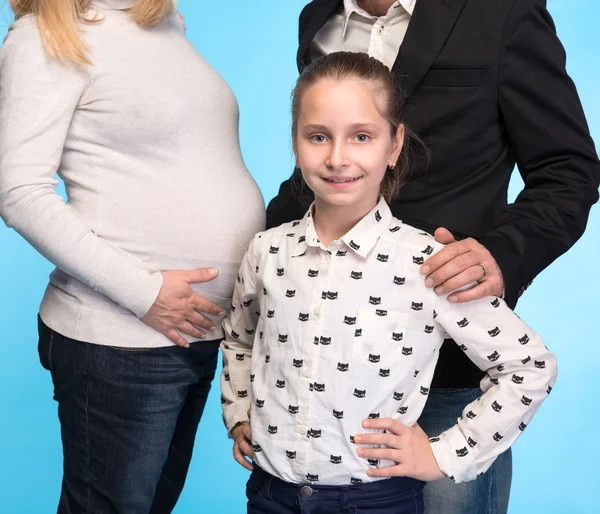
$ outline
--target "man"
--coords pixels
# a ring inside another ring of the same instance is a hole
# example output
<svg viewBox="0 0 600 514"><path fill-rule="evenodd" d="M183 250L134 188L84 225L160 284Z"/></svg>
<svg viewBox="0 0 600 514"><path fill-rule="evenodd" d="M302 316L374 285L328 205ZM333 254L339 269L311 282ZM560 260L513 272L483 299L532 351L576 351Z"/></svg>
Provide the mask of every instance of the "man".
<svg viewBox="0 0 600 514"><path fill-rule="evenodd" d="M598 200L600 165L575 88L565 69L565 55L543 0L314 0L301 11L298 62L300 70L320 55L342 50L367 52L391 67L408 97L405 110L406 123L430 150L414 144L411 175L391 208L396 217L435 234L448 247L424 263L422 270L427 284L441 295L477 281L477 286L450 296L450 301L470 301L490 295L503 296L511 307L541 271L572 246L584 231L591 206ZM420 423L427 434L436 435L455 423L465 405L480 395L479 383L483 375L452 342L446 342L441 352L431 393ZM511 454L508 450L478 480L464 484L452 484L449 479L429 484L426 489L426 510L433 514L491 514L507 512L511 478ZM312 199L295 172L269 204L267 218L268 227L302 217ZM525 185L514 204L507 204L508 183L516 162Z"/></svg>

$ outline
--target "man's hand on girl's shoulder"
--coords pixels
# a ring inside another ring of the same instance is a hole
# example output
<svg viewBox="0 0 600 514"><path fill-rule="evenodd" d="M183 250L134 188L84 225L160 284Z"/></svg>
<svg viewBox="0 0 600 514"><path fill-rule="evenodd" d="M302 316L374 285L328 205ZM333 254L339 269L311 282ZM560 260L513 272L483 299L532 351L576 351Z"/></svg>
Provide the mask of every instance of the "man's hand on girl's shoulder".
<svg viewBox="0 0 600 514"><path fill-rule="evenodd" d="M480 243L471 237L457 242L453 236L446 228L438 228L434 234L437 242L447 245L445 247L427 260L421 267L421 273L427 276L424 282L428 288L435 288L435 293L441 296L457 290L475 282L479 283L471 288L463 290L449 296L449 301L459 303L472 301L491 296L502 297L504 290L504 282L501 270L490 252Z"/></svg>

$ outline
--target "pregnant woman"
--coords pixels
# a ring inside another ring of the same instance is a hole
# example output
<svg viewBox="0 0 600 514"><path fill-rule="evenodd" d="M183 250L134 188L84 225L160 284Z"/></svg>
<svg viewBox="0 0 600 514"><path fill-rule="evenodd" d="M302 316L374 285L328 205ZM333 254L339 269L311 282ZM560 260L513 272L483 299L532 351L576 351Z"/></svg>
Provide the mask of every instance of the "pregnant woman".
<svg viewBox="0 0 600 514"><path fill-rule="evenodd" d="M264 202L243 162L238 141L238 106L231 89L185 38L182 19L170 0L10 0L16 18L0 51L0 215L56 267L41 304L39 350L41 363L52 375L63 441L64 473L58 513L131 514L171 512L183 487L197 428L215 370L224 308L230 304L233 285L245 248L256 232L264 228ZM57 171L66 185L67 203L55 191Z"/></svg>

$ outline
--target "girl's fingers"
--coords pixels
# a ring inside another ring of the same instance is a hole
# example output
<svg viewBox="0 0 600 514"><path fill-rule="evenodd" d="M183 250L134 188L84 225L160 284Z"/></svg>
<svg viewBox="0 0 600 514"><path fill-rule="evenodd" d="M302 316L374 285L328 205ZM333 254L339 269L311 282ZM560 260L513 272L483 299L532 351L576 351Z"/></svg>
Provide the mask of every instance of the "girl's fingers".
<svg viewBox="0 0 600 514"><path fill-rule="evenodd" d="M252 472L253 466L250 462L248 462L244 456L240 451L238 445L236 445L238 444L234 445L234 459L242 466Z"/></svg>
<svg viewBox="0 0 600 514"><path fill-rule="evenodd" d="M400 448L400 438L397 436L390 433L367 433L363 434L358 434L354 436L354 440L356 444L362 444L383 445L392 448Z"/></svg>
<svg viewBox="0 0 600 514"><path fill-rule="evenodd" d="M401 456L401 452L395 449L389 448L357 448L357 454L362 458L379 459L383 459L390 460L394 462L400 462Z"/></svg>
<svg viewBox="0 0 600 514"><path fill-rule="evenodd" d="M394 466L378 468L372 468L367 471L367 475L373 477L390 477L411 476L406 474L407 470L405 466L399 465Z"/></svg>
<svg viewBox="0 0 600 514"><path fill-rule="evenodd" d="M400 436L405 434L410 429L397 420L390 418L381 418L377 419L367 419L363 421L362 426L365 428L373 429L386 430L390 432L395 435Z"/></svg>
<svg viewBox="0 0 600 514"><path fill-rule="evenodd" d="M242 454L243 454L251 459L254 459L254 452L250 444L250 442L245 439L241 439L238 444L239 444L239 448Z"/></svg>
<svg viewBox="0 0 600 514"><path fill-rule="evenodd" d="M245 424L242 429L242 433L249 443L252 439L252 434L251 425L249 424ZM248 417L250 417L250 408L248 411Z"/></svg>

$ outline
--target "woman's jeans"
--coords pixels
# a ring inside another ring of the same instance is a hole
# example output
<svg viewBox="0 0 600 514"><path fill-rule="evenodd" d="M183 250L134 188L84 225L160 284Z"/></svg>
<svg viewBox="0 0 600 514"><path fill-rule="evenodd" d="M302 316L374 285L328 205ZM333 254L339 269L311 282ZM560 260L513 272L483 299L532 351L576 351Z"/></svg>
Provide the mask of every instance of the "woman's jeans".
<svg viewBox="0 0 600 514"><path fill-rule="evenodd" d="M506 514L508 507L512 474L512 456L510 449L499 456L487 472L481 475L474 481L456 484L447 479L428 483L424 489L425 509L426 514ZM472 389L440 389L431 389L424 411L418 421L422 429L431 437L438 435L455 424L457 419L461 417L464 407L482 395L482 391L478 388Z"/></svg>
<svg viewBox="0 0 600 514"><path fill-rule="evenodd" d="M246 488L246 493L248 500L248 514L336 514L340 513L355 514L423 514L423 482L410 478L398 477L357 485L331 486L322 486L310 484L292 484L274 477L255 465Z"/></svg>
<svg viewBox="0 0 600 514"><path fill-rule="evenodd" d="M197 427L202 414L216 369L219 341L193 343L189 349L175 346L145 350L121 349L76 341L56 333L39 320L39 354L42 365L51 372L61 428L64 459L63 479L58 514L166 514L172 511L183 487L191 458Z"/></svg>

